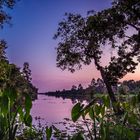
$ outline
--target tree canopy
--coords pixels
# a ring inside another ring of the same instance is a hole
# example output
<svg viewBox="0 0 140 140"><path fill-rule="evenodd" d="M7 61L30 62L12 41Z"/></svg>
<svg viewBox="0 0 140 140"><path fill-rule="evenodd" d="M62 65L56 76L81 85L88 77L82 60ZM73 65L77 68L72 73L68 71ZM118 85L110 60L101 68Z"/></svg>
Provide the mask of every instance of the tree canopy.
<svg viewBox="0 0 140 140"><path fill-rule="evenodd" d="M112 3L112 7L98 12L93 12L95 11L88 12L86 18L79 14L66 13L65 15L66 17L59 24L57 32L54 37L56 39L60 39L57 49L57 66L64 70L67 69L73 72L77 69L80 69L82 66L82 64L88 65L94 61L96 67L100 72L112 100L112 101L116 101L112 91L111 86L116 84L120 78L122 78L129 72L134 72L138 63L139 58L140 54L140 0L117 0ZM104 49L103 46L112 48L117 54L110 57L110 61L108 65L102 67L101 60Z"/></svg>
<svg viewBox="0 0 140 140"><path fill-rule="evenodd" d="M101 47L109 45L111 47L117 50L117 56L111 56L111 60L109 65L105 67L105 70L111 79L115 81L124 76L128 72L132 72L135 70L137 63L133 60L134 56L139 56L140 52L140 46L139 48L140 39L140 10L140 4L139 0L129 1L124 0L118 1L114 2L111 8L96 13L94 12L90 13L87 17L83 17L79 14L73 14L69 13L68 15L66 12L66 17L63 21L59 23L59 26L57 32L54 37L55 39L60 38L61 40L58 45L57 50L57 66L63 69L67 69L73 72L76 68L77 69L81 68L82 63L89 65L92 61L94 59L97 69L100 69L100 60L102 53ZM135 31L130 34L127 32L130 31L130 33L133 27Z"/></svg>

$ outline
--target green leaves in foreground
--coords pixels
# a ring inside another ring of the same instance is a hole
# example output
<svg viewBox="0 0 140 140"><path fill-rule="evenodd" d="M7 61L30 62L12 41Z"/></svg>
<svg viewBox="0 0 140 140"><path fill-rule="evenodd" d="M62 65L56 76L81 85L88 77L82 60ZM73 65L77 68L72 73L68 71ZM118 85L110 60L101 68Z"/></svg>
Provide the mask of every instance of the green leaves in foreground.
<svg viewBox="0 0 140 140"><path fill-rule="evenodd" d="M25 109L27 114L31 113L30 112L30 110L32 106L32 102L31 98L29 94L25 94Z"/></svg>
<svg viewBox="0 0 140 140"><path fill-rule="evenodd" d="M83 105L82 105L79 103L78 103L72 108L71 115L73 122L76 122L82 114Z"/></svg>
<svg viewBox="0 0 140 140"><path fill-rule="evenodd" d="M78 120L82 115L83 119L83 120L87 120L85 118L87 114L93 122L92 123L92 128L89 127L87 123L88 134L88 137L89 135L91 139L93 138L97 139L106 140L110 139L111 140L135 140L139 138L140 138L140 123L139 119L140 113L140 105L139 98L140 100L140 95L136 95L120 103L123 110L125 111L124 114L117 116L114 114L110 101L109 97L106 95L104 95L99 98L100 97L97 97L87 105L83 106L81 103L77 103L72 109L71 115L74 122ZM83 134L83 132L78 132L80 133L76 133L72 138L72 140L82 140L83 138L82 134L83 135L87 136L86 134Z"/></svg>
<svg viewBox="0 0 140 140"><path fill-rule="evenodd" d="M30 94L19 95L14 88L8 88L2 92L0 92L0 139L3 140L15 140L16 136L16 133L18 129L19 123L21 122L27 126L29 126L30 127L32 123L32 116L30 114L30 110L32 106L32 101L30 96L28 95Z"/></svg>
<svg viewBox="0 0 140 140"><path fill-rule="evenodd" d="M52 135L52 127L46 127L46 134L47 140L50 140Z"/></svg>
<svg viewBox="0 0 140 140"><path fill-rule="evenodd" d="M30 127L32 124L32 116L29 114L25 114L24 119L24 121L25 125Z"/></svg>

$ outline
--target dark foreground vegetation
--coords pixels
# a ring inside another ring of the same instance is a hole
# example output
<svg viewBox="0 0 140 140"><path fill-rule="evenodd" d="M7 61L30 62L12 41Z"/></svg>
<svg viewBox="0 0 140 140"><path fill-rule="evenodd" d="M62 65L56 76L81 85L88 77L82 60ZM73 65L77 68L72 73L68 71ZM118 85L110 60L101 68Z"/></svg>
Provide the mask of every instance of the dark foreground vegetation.
<svg viewBox="0 0 140 140"><path fill-rule="evenodd" d="M47 140L51 139L53 137L57 136L57 139L61 139L82 140L86 139L105 140L138 140L140 137L140 103L139 82L132 82L136 88L133 92L129 91L132 87L124 92L123 87L117 94L121 96L116 96L113 87L117 86L120 79L124 77L129 72L134 72L140 60L140 0L117 0L112 3L111 8L98 12L88 12L87 18L77 14L66 14L66 18L61 22L59 24L58 30L54 38L61 38L57 48L57 66L63 69L67 69L73 72L77 69L81 68L82 64L88 65L92 62L94 62L97 69L100 71L107 94L95 94L88 105L85 106L79 102L72 108L71 115L73 122L75 122L81 117L86 122L86 116L88 115L92 121L92 127L89 127L88 123L86 123L88 131L88 135L79 129L79 132L71 136L66 135L66 138L62 138L61 131L54 126L46 127L44 129L34 128L32 124L32 117L30 114L30 110L32 106L32 99L36 98L37 89L31 84L31 72L29 68L29 64L27 62L23 64L23 69L18 68L15 64L10 63L6 56L5 50L7 47L5 40L0 40L0 139L3 140L41 140L46 136ZM0 28L12 18L6 13L6 8L13 8L17 0L0 0ZM105 66L101 65L101 60L103 52L102 46L108 46L116 51L117 55L111 56L109 64ZM73 94L79 92L84 95L83 89L79 86L78 90L73 87ZM130 81L122 83L128 86ZM131 29L136 30L128 34ZM63 91L61 94L68 91Z"/></svg>

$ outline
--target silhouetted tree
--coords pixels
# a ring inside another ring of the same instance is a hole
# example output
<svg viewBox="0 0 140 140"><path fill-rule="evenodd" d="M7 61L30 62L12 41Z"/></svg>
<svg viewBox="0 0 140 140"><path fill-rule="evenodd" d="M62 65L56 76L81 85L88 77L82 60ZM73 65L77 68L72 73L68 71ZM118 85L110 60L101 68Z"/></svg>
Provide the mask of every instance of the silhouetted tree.
<svg viewBox="0 0 140 140"><path fill-rule="evenodd" d="M78 85L78 90L81 91L83 90L83 88L81 84Z"/></svg>
<svg viewBox="0 0 140 140"><path fill-rule="evenodd" d="M74 91L78 90L76 89L78 88L74 85L73 84L71 90Z"/></svg>
<svg viewBox="0 0 140 140"><path fill-rule="evenodd" d="M122 85L124 85L128 87L130 91L135 90L136 89L136 85L134 80L130 80L126 81L123 81Z"/></svg>
<svg viewBox="0 0 140 140"><path fill-rule="evenodd" d="M98 78L97 81L96 87L98 87L96 89L98 93L104 93L105 92L105 88L104 83L102 79Z"/></svg>
<svg viewBox="0 0 140 140"><path fill-rule="evenodd" d="M0 43L0 62L5 61L7 60L6 53L7 46L5 41L3 40L1 40Z"/></svg>
<svg viewBox="0 0 140 140"><path fill-rule="evenodd" d="M125 76L129 72L134 72L138 63L132 58L140 56L140 23L139 25L140 19L140 4L139 0L128 1L124 0L116 0L113 4L111 8L96 13L91 11L85 18L78 14L67 14L66 12L66 17L63 21L59 23L59 27L54 37L56 39L60 37L61 39L58 44L57 53L57 66L64 70L67 69L73 72L77 69L79 69L82 67L82 63L88 66L94 59L94 63L96 67L100 72L103 80L107 89L108 93L113 104L117 104L117 100L111 87L116 84L121 77ZM111 60L108 66L101 66L101 59L103 52L102 46L109 46L117 51L117 55L111 56ZM121 113L120 108L113 106L115 112ZM135 31L128 35L128 30L132 30L133 28Z"/></svg>
<svg viewBox="0 0 140 140"><path fill-rule="evenodd" d="M102 79L98 78L97 81L97 85L103 87L104 87L104 83Z"/></svg>
<svg viewBox="0 0 140 140"><path fill-rule="evenodd" d="M0 26L2 29L5 23L10 23L11 16L9 15L6 9L8 9L6 8L12 9L15 4L17 0L0 0Z"/></svg>
<svg viewBox="0 0 140 140"><path fill-rule="evenodd" d="M26 80L27 80L30 84L32 79L31 76L31 71L29 67L29 63L28 62L24 62L23 67L23 74Z"/></svg>
<svg viewBox="0 0 140 140"><path fill-rule="evenodd" d="M8 61L6 56L6 52L5 51L7 47L5 41L1 40L0 43L0 88L3 88L5 82L7 78L7 75L6 70L7 72L9 62Z"/></svg>
<svg viewBox="0 0 140 140"><path fill-rule="evenodd" d="M127 82L126 80L122 82L121 85L123 86L127 86L128 88L129 93L135 93L135 94L139 92L140 90L140 81L128 80Z"/></svg>
<svg viewBox="0 0 140 140"><path fill-rule="evenodd" d="M90 86L95 87L96 87L97 84L95 79L93 78L91 81Z"/></svg>
<svg viewBox="0 0 140 140"><path fill-rule="evenodd" d="M37 97L37 95L38 89L32 84L31 79L32 81L31 72L31 71L29 67L29 63L27 62L26 61L23 65L23 68L22 73L24 78L26 82L26 91L24 92L28 92L27 93L32 95L30 96L34 99L38 98Z"/></svg>
<svg viewBox="0 0 140 140"><path fill-rule="evenodd" d="M140 80L138 81L136 81L135 85L136 83L136 88L137 86L140 90Z"/></svg>
<svg viewBox="0 0 140 140"><path fill-rule="evenodd" d="M96 93L96 89L97 85L96 80L93 78L91 81L91 82L88 88L91 94L92 94Z"/></svg>

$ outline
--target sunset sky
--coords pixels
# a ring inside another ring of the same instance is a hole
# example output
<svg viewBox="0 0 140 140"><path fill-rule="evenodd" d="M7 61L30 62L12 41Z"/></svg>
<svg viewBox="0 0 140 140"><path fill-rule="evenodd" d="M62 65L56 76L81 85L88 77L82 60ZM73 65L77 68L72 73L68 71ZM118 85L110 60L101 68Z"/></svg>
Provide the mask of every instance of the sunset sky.
<svg viewBox="0 0 140 140"><path fill-rule="evenodd" d="M56 52L55 48L57 47L57 41L53 40L53 36L57 30L58 24L64 16L64 12L70 12L79 13L86 16L87 11L92 10L98 11L106 8L110 7L110 0L22 0L17 3L13 10L8 11L12 18L12 26L6 25L0 33L0 37L6 40L8 44L7 54L11 62L16 64L21 68L24 62L29 62L32 73L33 82L36 87L38 87L40 92L51 91L66 89L70 89L73 85L77 85L80 83L84 86L88 85L93 77L97 78L101 75L95 69L94 65L92 64L89 66L84 66L82 70L77 71L73 74L67 71L63 71L56 67ZM140 69L139 65L135 74L129 74L123 79L131 79L140 80L140 75L139 73ZM104 55L104 61L107 61L110 54L109 52L107 55Z"/></svg>

